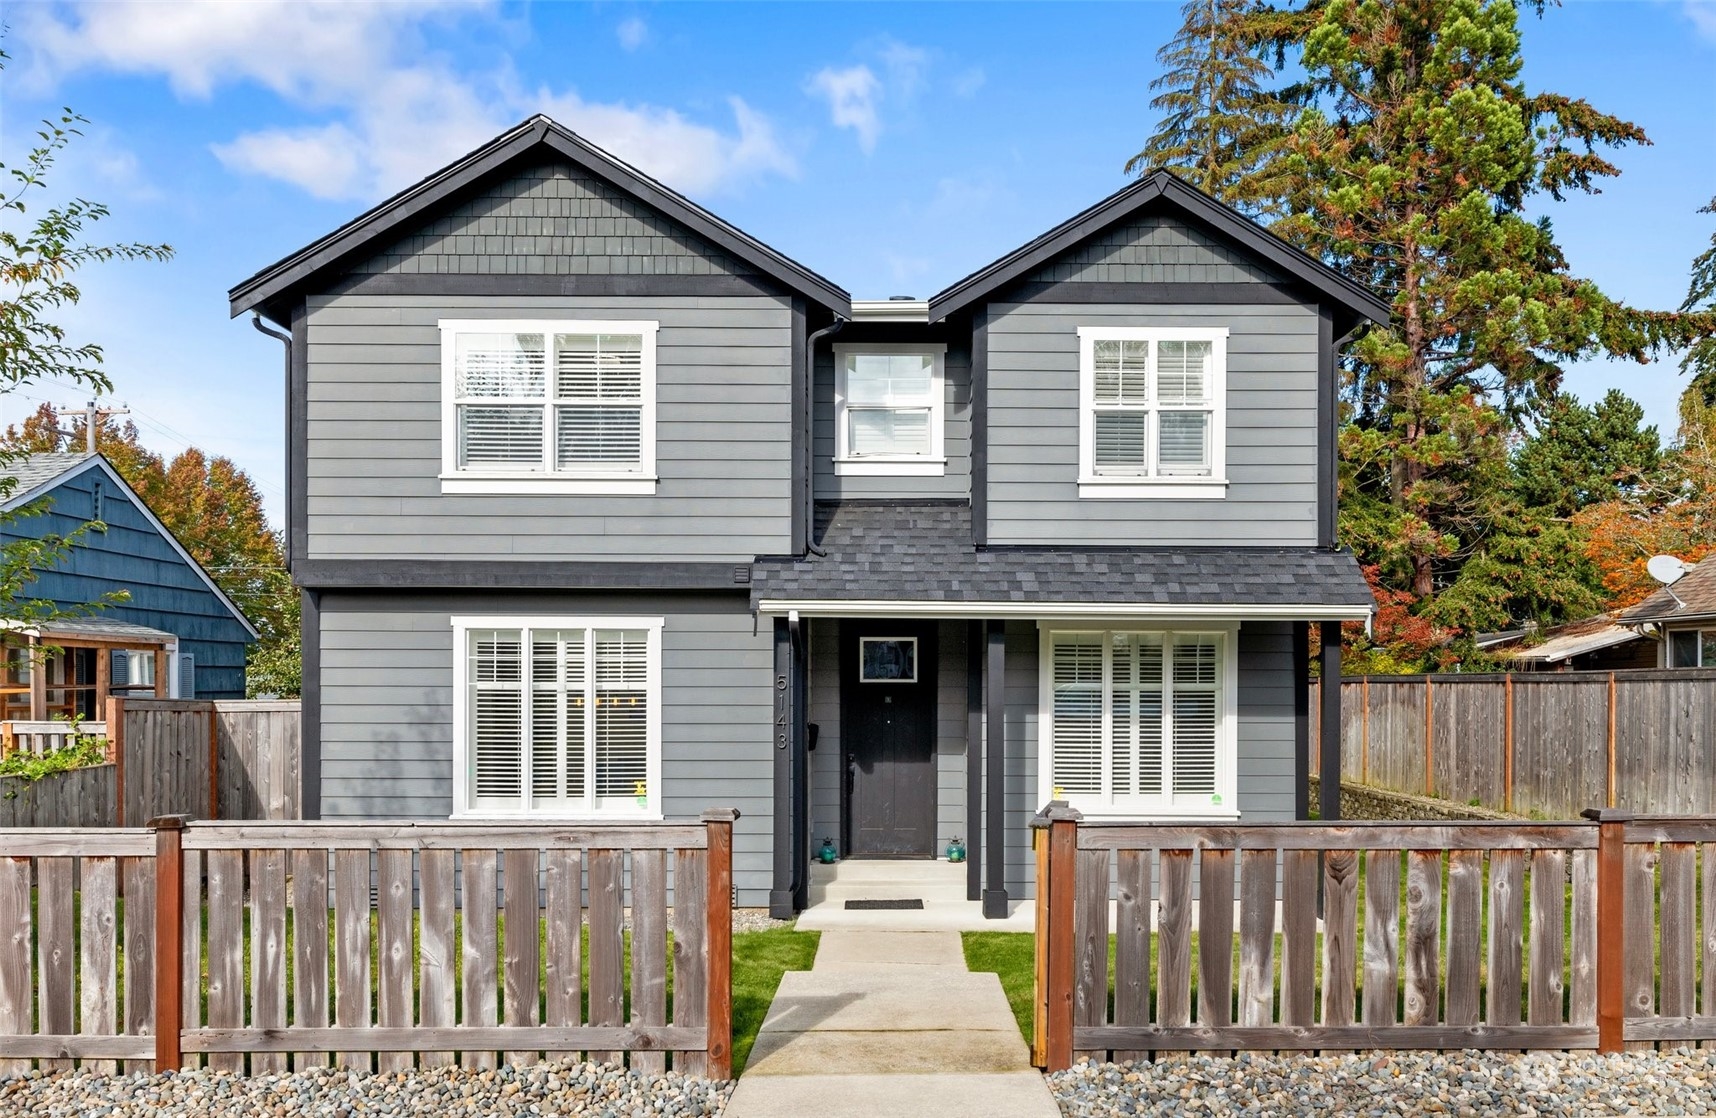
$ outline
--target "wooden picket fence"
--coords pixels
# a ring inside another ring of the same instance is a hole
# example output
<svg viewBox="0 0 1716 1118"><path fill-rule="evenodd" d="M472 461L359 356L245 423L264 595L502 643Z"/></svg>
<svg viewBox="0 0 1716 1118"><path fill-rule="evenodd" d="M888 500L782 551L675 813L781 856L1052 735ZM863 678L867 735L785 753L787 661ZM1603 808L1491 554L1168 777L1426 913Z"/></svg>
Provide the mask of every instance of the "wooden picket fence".
<svg viewBox="0 0 1716 1118"><path fill-rule="evenodd" d="M734 811L711 811L698 821L567 826L448 823L188 823L169 817L144 830L0 830L0 1074L92 1064L104 1070L198 1067L259 1074L321 1066L388 1071L449 1064L479 1068L588 1054L595 1061L628 1058L633 1068L731 1076L731 854Z"/></svg>
<svg viewBox="0 0 1716 1118"><path fill-rule="evenodd" d="M1058 1071L1083 1058L1123 1061L1176 1050L1601 1049L1716 1040L1716 817L1637 817L1605 808L1584 822L1407 825L1380 823L1195 825L1087 822L1058 802L1038 817L1036 1056L1039 1066Z"/></svg>

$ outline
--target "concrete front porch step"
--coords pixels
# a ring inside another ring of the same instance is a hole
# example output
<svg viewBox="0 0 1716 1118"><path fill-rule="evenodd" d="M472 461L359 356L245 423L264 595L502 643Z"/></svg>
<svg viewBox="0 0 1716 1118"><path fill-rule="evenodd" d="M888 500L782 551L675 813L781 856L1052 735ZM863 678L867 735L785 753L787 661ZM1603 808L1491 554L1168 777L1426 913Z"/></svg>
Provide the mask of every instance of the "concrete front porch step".
<svg viewBox="0 0 1716 1118"><path fill-rule="evenodd" d="M827 931L837 930L907 932L985 931L1028 932L1034 929L1035 908L1031 901L1011 901L1009 916L1000 920L989 920L983 917L980 902L926 899L923 910L846 910L842 902L814 903L800 915L797 925L800 929Z"/></svg>
<svg viewBox="0 0 1716 1118"><path fill-rule="evenodd" d="M875 1118L886 1114L944 1118L1059 1118L1059 1111L1042 1076L1033 1070L1002 1074L868 1075L754 1076L748 1073L738 1083L723 1113L729 1118Z"/></svg>
<svg viewBox="0 0 1716 1118"><path fill-rule="evenodd" d="M843 902L849 899L920 899L928 903L932 901L952 902L967 900L963 886L955 887L941 883L884 882L858 882L838 881L822 885L812 884L809 890L809 900L812 905L828 902Z"/></svg>
<svg viewBox="0 0 1716 1118"><path fill-rule="evenodd" d="M810 884L862 882L888 883L893 884L910 882L945 883L964 890L967 872L965 865L926 859L866 859L859 858L839 861L831 865L812 863Z"/></svg>

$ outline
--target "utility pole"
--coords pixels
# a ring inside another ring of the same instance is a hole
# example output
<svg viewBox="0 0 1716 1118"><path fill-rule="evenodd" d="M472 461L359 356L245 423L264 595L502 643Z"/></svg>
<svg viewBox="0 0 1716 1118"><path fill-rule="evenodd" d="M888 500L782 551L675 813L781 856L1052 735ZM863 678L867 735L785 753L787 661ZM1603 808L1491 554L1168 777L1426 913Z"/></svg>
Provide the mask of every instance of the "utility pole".
<svg viewBox="0 0 1716 1118"><path fill-rule="evenodd" d="M75 405L56 405L56 411L62 415L81 410L85 418L85 449L87 455L94 455L97 451L97 430L101 421L105 418L130 414L129 408L99 407L95 400L90 400L80 409ZM56 432L67 439L75 437L75 431L61 428Z"/></svg>

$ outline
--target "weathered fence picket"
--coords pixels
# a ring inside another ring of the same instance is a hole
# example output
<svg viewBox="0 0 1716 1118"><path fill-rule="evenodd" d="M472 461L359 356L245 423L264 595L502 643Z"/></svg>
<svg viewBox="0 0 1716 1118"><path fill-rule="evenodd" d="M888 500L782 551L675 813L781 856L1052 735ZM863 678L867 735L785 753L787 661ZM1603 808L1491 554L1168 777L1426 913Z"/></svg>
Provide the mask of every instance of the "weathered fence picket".
<svg viewBox="0 0 1716 1118"><path fill-rule="evenodd" d="M382 823L186 824L174 817L142 830L0 830L0 1074L88 1066L133 1070L200 1065L238 1073L268 1073L323 1065L332 1053L343 1067L400 1071L459 1060L472 1067L589 1053L651 1071L676 1069L726 1078L731 1068L731 812L715 812L696 822L566 826ZM590 898L590 1014L583 1013L581 917L586 890ZM123 989L114 996L119 958L124 958Z"/></svg>
<svg viewBox="0 0 1716 1118"><path fill-rule="evenodd" d="M1636 817L1606 809L1585 823L1303 823L1208 825L1088 822L1057 804L1035 823L1047 849L1038 930L1047 961L1036 995L1044 1026L1041 1059L1053 1071L1080 1057L1130 1059L1161 1052L1397 1048L1584 1049L1716 1041L1716 817ZM1320 913L1322 975L1314 973ZM1116 917L1111 969L1107 918ZM1153 936L1158 967L1149 972Z"/></svg>

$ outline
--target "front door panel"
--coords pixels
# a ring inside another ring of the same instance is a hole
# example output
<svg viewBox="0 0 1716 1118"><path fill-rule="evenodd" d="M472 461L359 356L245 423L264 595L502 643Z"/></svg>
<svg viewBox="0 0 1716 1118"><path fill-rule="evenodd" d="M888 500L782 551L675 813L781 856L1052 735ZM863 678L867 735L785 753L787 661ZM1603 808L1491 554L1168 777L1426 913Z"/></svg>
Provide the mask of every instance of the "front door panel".
<svg viewBox="0 0 1716 1118"><path fill-rule="evenodd" d="M841 639L842 717L841 739L846 780L844 811L847 853L860 856L929 857L935 853L935 808L936 650L934 625L885 622L843 622Z"/></svg>

